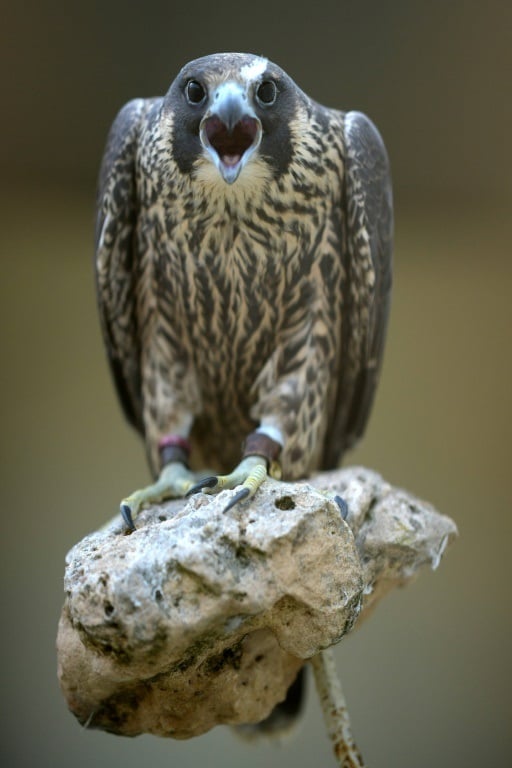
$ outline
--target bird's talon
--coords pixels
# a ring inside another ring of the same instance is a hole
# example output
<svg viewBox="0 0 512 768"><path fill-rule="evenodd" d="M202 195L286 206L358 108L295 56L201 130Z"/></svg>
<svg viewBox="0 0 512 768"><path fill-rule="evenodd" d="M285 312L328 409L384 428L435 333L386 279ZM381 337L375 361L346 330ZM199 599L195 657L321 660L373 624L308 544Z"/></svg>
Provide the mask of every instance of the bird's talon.
<svg viewBox="0 0 512 768"><path fill-rule="evenodd" d="M136 528L133 521L132 514L130 507L127 504L123 503L120 506L120 511L123 518L130 532L136 531Z"/></svg>
<svg viewBox="0 0 512 768"><path fill-rule="evenodd" d="M348 505L346 501L338 495L334 495L334 500L339 508L343 520L346 520L349 512Z"/></svg>
<svg viewBox="0 0 512 768"><path fill-rule="evenodd" d="M250 495L250 490L248 487L244 487L238 491L231 499L222 512L224 513L228 512L232 508L241 501L249 497Z"/></svg>
<svg viewBox="0 0 512 768"><path fill-rule="evenodd" d="M184 497L188 497L194 495L201 492L205 488L209 489L213 489L217 486L218 482L218 477L214 476L204 478L190 488L189 488Z"/></svg>

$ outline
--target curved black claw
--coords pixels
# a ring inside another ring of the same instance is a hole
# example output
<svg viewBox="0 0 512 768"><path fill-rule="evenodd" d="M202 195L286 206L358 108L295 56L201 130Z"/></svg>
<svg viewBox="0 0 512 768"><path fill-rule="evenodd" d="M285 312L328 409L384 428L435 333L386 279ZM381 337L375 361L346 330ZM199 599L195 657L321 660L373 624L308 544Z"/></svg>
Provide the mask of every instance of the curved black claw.
<svg viewBox="0 0 512 768"><path fill-rule="evenodd" d="M195 494L201 492L203 488L214 488L218 484L218 480L216 476L210 476L204 478L190 488L184 496L188 497Z"/></svg>
<svg viewBox="0 0 512 768"><path fill-rule="evenodd" d="M126 504L120 504L120 510L121 514L130 532L136 530L133 520L130 507Z"/></svg>
<svg viewBox="0 0 512 768"><path fill-rule="evenodd" d="M338 495L334 496L334 500L338 506L343 520L346 520L349 512L348 505L344 499Z"/></svg>
<svg viewBox="0 0 512 768"><path fill-rule="evenodd" d="M250 488L244 487L235 494L230 501L226 506L222 512L225 513L234 507L238 503L246 498L250 495Z"/></svg>

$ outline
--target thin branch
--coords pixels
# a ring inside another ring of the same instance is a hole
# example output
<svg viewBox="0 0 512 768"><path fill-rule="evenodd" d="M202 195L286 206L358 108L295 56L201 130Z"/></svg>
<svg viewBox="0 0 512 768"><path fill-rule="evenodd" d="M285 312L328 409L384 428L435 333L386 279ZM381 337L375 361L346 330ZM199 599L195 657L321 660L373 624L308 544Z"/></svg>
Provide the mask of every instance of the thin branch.
<svg viewBox="0 0 512 768"><path fill-rule="evenodd" d="M340 680L337 674L333 651L329 648L315 655L310 661L314 672L315 681L328 734L333 744L334 753L340 768L364 768L364 764L360 753L352 737L349 717L347 707Z"/></svg>

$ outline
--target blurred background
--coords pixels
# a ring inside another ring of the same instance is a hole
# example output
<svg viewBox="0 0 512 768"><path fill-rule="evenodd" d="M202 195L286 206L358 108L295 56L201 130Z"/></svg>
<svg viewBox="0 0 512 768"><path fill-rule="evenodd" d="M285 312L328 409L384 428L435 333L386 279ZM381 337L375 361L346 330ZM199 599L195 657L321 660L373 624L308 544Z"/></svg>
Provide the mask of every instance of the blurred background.
<svg viewBox="0 0 512 768"><path fill-rule="evenodd" d="M164 2L28 0L3 7L0 43L2 118L0 125L1 494L3 519L0 564L2 607L1 653L3 686L0 749L2 766L105 767L279 766L334 766L312 685L302 728L286 747L244 746L222 727L187 743L145 737L129 740L82 729L67 710L56 680L55 634L63 598L62 580L66 550L115 513L120 496L149 480L143 448L122 419L104 358L95 304L92 267L95 180L108 127L118 109L128 98L163 94L181 66L194 57L220 50L244 50L264 54L281 65L309 95L330 106L365 110L379 126L388 147L394 174L396 209L396 278L389 340L380 390L366 439L348 461L374 467L389 480L429 500L457 521L461 534L435 573L424 571L415 584L386 598L372 618L338 647L337 660L351 711L355 736L369 766L380 768L508 765L511 753L510 700L511 392L512 267L510 234L512 102L510 89L512 5L496 0L486 2L434 0L275 2Z"/></svg>

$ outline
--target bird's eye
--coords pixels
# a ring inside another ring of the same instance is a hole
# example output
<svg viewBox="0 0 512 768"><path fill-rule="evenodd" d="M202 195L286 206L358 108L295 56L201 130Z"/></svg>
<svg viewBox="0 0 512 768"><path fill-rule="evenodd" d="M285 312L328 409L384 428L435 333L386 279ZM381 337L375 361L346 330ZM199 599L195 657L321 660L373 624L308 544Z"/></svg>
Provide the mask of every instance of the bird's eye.
<svg viewBox="0 0 512 768"><path fill-rule="evenodd" d="M198 81L194 80L190 80L186 86L186 94L188 102L195 105L200 104L204 99L206 95L205 89L203 87Z"/></svg>
<svg viewBox="0 0 512 768"><path fill-rule="evenodd" d="M264 80L258 87L256 91L256 97L260 103L267 106L272 104L275 102L277 95L277 89L276 85L273 81L269 80Z"/></svg>

